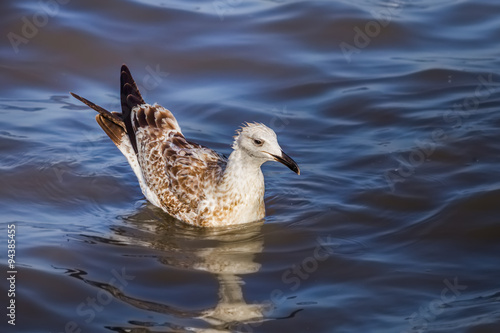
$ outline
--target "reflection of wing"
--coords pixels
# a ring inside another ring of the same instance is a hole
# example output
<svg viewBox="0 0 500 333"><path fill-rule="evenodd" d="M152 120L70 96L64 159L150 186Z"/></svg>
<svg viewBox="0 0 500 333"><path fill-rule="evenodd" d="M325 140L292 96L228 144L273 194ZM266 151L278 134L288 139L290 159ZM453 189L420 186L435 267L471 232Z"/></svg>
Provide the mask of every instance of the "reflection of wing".
<svg viewBox="0 0 500 333"><path fill-rule="evenodd" d="M133 108L131 116L133 129L137 145L137 155L146 185L152 192L156 194L161 205L171 214L183 220L191 221L195 220L198 212L198 204L204 199L206 191L210 191L209 184L215 184L221 175L227 162L214 151L195 143L188 142L183 136L175 118L170 111L158 105L143 104Z"/></svg>

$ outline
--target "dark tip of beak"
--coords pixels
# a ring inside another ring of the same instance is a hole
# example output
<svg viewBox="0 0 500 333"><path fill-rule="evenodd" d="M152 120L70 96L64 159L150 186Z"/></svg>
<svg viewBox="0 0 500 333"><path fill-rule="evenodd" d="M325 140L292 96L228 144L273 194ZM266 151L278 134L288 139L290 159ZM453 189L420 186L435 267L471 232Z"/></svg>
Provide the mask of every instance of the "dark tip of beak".
<svg viewBox="0 0 500 333"><path fill-rule="evenodd" d="M291 169L293 171L299 175L300 175L300 170L296 162L290 157L285 153L282 150L281 152L281 156L273 155L272 155L275 159L276 161L280 162Z"/></svg>

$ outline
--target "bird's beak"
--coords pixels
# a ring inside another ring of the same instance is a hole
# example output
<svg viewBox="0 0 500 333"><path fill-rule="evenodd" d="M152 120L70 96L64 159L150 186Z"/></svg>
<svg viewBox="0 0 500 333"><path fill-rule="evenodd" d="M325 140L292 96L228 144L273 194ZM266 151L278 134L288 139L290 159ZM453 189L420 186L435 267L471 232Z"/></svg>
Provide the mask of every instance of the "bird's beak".
<svg viewBox="0 0 500 333"><path fill-rule="evenodd" d="M281 156L273 155L272 155L275 160L282 163L283 164L288 167L293 171L299 175L300 175L300 170L297 164L294 160L281 150Z"/></svg>

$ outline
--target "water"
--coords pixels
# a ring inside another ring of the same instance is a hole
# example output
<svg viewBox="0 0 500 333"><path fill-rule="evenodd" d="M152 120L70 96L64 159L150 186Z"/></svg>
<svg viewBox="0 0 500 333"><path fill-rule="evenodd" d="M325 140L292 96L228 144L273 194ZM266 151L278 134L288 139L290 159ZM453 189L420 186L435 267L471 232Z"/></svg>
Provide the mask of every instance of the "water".
<svg viewBox="0 0 500 333"><path fill-rule="evenodd" d="M2 14L0 118L0 153L1 269L7 277L7 225L16 225L15 326L7 324L8 282L0 283L1 332L440 332L498 332L500 328L499 243L500 155L500 46L499 3L495 0L398 1L394 0L322 1L99 1L34 1L3 1L0 6ZM94 112L68 96L71 90L109 109L119 109L119 67L128 64L148 102L158 102L173 111L187 137L228 155L234 130L244 121L262 121L276 130L284 150L298 162L302 172L299 177L280 164L265 164L267 219L233 229L199 230L176 222L144 200L130 166L94 121Z"/></svg>

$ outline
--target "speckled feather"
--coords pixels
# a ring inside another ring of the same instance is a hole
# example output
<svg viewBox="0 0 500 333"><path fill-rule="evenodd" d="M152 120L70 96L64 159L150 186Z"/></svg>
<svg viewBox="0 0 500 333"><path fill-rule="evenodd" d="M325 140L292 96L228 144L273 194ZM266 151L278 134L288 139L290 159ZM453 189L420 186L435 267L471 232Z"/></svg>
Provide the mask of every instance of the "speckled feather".
<svg viewBox="0 0 500 333"><path fill-rule="evenodd" d="M238 131L233 144L233 152L228 160L210 149L186 140L173 114L168 110L157 104L151 105L145 103L127 67L123 64L121 74L121 93L122 113L108 111L77 95L72 95L98 112L96 120L128 160L138 179L142 190L148 200L171 215L190 224L207 227L243 223L261 219L265 216L264 197L264 179L259 166L267 160L278 160L299 174L298 166L277 145L269 148L281 150L277 156L267 152L264 158L246 148L240 137L258 134L276 140L276 134L263 124L247 123Z"/></svg>
<svg viewBox="0 0 500 333"><path fill-rule="evenodd" d="M227 161L219 156L215 151L186 140L171 112L158 105L150 105L144 104L133 109L132 125L136 136L138 153L137 158L143 174L145 183L156 195L161 206L170 214L184 221L199 225L207 224L211 217L206 214L200 214L200 206L222 177Z"/></svg>

